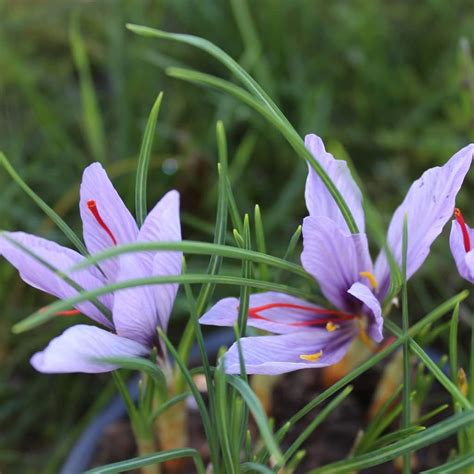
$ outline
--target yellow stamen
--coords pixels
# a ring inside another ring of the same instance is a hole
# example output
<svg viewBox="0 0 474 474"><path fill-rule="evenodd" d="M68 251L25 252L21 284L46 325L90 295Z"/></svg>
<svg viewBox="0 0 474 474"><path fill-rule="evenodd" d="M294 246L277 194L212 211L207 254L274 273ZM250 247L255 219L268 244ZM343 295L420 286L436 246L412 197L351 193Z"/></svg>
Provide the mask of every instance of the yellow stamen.
<svg viewBox="0 0 474 474"><path fill-rule="evenodd" d="M328 332L332 332L339 328L340 326L337 324L332 323L334 322L328 322L326 325L326 329Z"/></svg>
<svg viewBox="0 0 474 474"><path fill-rule="evenodd" d="M305 360L310 362L314 362L318 361L321 357L323 353L322 349L321 351L317 352L313 354L306 354L308 355L303 354L299 356L302 360Z"/></svg>
<svg viewBox="0 0 474 474"><path fill-rule="evenodd" d="M368 279L369 281L370 286L375 290L378 290L378 283L376 278L373 273L372 273L368 271L361 271L363 272L359 272L359 275Z"/></svg>

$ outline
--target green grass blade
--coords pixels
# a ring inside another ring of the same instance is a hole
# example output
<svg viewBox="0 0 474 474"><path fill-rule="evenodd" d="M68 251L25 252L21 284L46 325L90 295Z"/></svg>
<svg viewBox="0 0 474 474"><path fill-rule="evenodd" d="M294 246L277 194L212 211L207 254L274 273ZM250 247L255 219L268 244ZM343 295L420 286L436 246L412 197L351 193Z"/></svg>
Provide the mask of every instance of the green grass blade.
<svg viewBox="0 0 474 474"><path fill-rule="evenodd" d="M216 256L234 259L247 260L256 263L274 267L282 270L291 272L308 280L314 282L313 277L306 272L301 265L294 264L283 259L252 250L223 245L216 243L208 243L196 241L188 241L184 240L179 242L142 242L115 246L93 255L89 256L82 262L71 269L75 271L83 269L88 266L97 264L104 260L124 254L134 252L174 250L181 251L186 254L207 255Z"/></svg>
<svg viewBox="0 0 474 474"><path fill-rule="evenodd" d="M121 368L132 370L136 370L148 374L154 380L161 391L162 395L166 395L167 385L166 376L162 370L158 365L150 360L144 358L130 357L109 357L97 359L98 360L119 366Z"/></svg>
<svg viewBox="0 0 474 474"><path fill-rule="evenodd" d="M409 326L408 301L407 280L407 260L408 238L407 223L408 216L405 214L403 225L402 248L402 332L406 339L403 344L403 377L402 400L402 429L409 429L411 422L411 383L409 342L407 337ZM408 452L403 454L403 474L410 474L411 470L410 453Z"/></svg>
<svg viewBox="0 0 474 474"><path fill-rule="evenodd" d="M127 288L171 283L186 284L219 284L235 286L247 286L251 288L285 293L305 299L317 302L317 300L312 293L308 293L299 289L286 285L232 276L199 274L188 274L186 275L162 276L135 279L118 282L94 289L90 291L85 291L73 297L55 302L14 325L12 329L14 333L22 332L33 328L49 320L59 311L70 308L83 301L91 300L105 294Z"/></svg>
<svg viewBox="0 0 474 474"><path fill-rule="evenodd" d="M80 31L78 14L73 14L71 21L69 32L69 36L70 44L75 65L78 72L79 78L83 116L82 117L82 122L85 134L91 153L96 161L106 162L106 144L103 123L98 103L92 78L90 65L85 45Z"/></svg>
<svg viewBox="0 0 474 474"><path fill-rule="evenodd" d="M353 386L347 386L322 410L318 414L291 445L284 454L285 461L288 462L297 452L301 446L313 432L327 417L341 403L346 399L353 390Z"/></svg>
<svg viewBox="0 0 474 474"><path fill-rule="evenodd" d="M136 178L135 195L136 218L139 228L142 225L147 214L147 180L149 164L155 131L163 95L163 92L160 92L153 106L149 115L142 142L138 161Z"/></svg>
<svg viewBox="0 0 474 474"><path fill-rule="evenodd" d="M406 453L412 452L426 446L430 445L455 433L459 430L474 422L474 410L470 410L463 413L455 415L429 428L422 432L411 435L404 439L390 445L353 458L348 460L339 461L308 472L308 474L338 474L347 473L379 465L394 459Z"/></svg>
<svg viewBox="0 0 474 474"><path fill-rule="evenodd" d="M260 207L257 203L254 209L255 236L256 238L256 247L259 252L266 254L266 245L264 227ZM259 267L260 267L260 278L264 280L268 280L268 270L265 264L261 263Z"/></svg>
<svg viewBox="0 0 474 474"><path fill-rule="evenodd" d="M458 348L457 348L459 313L459 303L455 308L451 320L449 338L449 358L451 379L455 384L457 380L458 362Z"/></svg>
<svg viewBox="0 0 474 474"><path fill-rule="evenodd" d="M449 473L459 474L463 468L471 468L474 464L474 452L472 452L460 457L440 466L427 470L421 472L420 474L451 474Z"/></svg>
<svg viewBox="0 0 474 474"><path fill-rule="evenodd" d="M176 459L187 457L191 457L193 460L198 474L205 474L205 470L203 462L198 451L190 448L181 448L157 453L150 455L138 457L104 466L102 466L86 471L85 474L108 474L119 473L133 470Z"/></svg>
<svg viewBox="0 0 474 474"><path fill-rule="evenodd" d="M259 428L262 438L268 450L276 461L277 463L282 464L284 460L273 434L270 429L268 419L260 402L255 394L246 382L239 378L234 376L226 376L227 382L235 388L240 394L252 413L256 423Z"/></svg>
<svg viewBox="0 0 474 474"><path fill-rule="evenodd" d="M320 165L305 147L301 138L277 106L253 78L234 60L229 55L212 43L204 39L195 36L169 33L159 30L138 25L127 24L127 28L139 35L175 41L191 45L204 51L214 57L232 72L250 92L252 96L256 98L269 113L281 124L286 136L299 155L309 162L318 174L339 207L348 225L349 230L353 233L357 233L358 229L354 219L349 208L336 187Z"/></svg>
<svg viewBox="0 0 474 474"><path fill-rule="evenodd" d="M16 172L7 159L4 154L0 152L0 163L15 182L56 225L77 249L81 253L86 256L88 255L88 251L82 242L73 231L60 216L37 195L22 179Z"/></svg>

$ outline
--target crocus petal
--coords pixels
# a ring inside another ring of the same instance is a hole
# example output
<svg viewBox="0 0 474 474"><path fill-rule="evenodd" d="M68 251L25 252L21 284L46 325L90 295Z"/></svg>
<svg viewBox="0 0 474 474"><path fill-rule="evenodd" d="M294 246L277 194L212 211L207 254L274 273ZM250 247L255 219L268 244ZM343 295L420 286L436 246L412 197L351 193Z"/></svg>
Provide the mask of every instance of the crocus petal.
<svg viewBox="0 0 474 474"><path fill-rule="evenodd" d="M77 325L69 328L61 335L51 340L44 350L33 355L31 359L32 366L41 373L71 373L75 372L90 373L97 373L106 372L116 369L116 365L100 361L101 358L124 357L137 357L144 356L149 352L148 348L134 341L116 335L97 327L84 325Z"/></svg>
<svg viewBox="0 0 474 474"><path fill-rule="evenodd" d="M376 342L381 342L383 339L383 321L381 305L379 301L368 287L356 281L347 292L362 302L365 306L365 312L368 317L368 324L367 331L370 337Z"/></svg>
<svg viewBox="0 0 474 474"><path fill-rule="evenodd" d="M422 264L429 253L431 245L453 214L456 196L470 167L474 151L474 145L469 145L459 151L443 166L429 169L417 180L412 184L403 202L397 209L394 214L388 230L387 241L396 262L400 267L402 262L402 243L404 220L407 215L407 233L408 237L407 260L407 278L411 277ZM390 269L385 252L381 252L376 261L375 270L380 289L379 297L384 298L390 285Z"/></svg>
<svg viewBox="0 0 474 474"><path fill-rule="evenodd" d="M303 328L314 328L314 326L305 325L306 322L330 316L338 317L331 313L326 316L320 312L325 309L306 301L286 294L273 292L267 292L249 295L249 313L247 325L276 334L283 334L301 332ZM233 326L237 321L239 310L239 298L229 297L221 300L216 304L199 319L201 324L220 326Z"/></svg>
<svg viewBox="0 0 474 474"><path fill-rule="evenodd" d="M330 333L323 329L273 336L267 336L245 337L240 339L241 348L245 363L246 373L251 374L258 374L275 375L305 368L316 368L335 364L345 355L352 340L357 334L356 326L352 322L346 324L339 329ZM239 353L237 343L234 343L225 355L224 363L226 372L232 374L240 373ZM319 353L322 350L321 356L315 361L304 360L299 356Z"/></svg>
<svg viewBox="0 0 474 474"><path fill-rule="evenodd" d="M156 336L157 325L166 330L178 288L178 284L159 285L130 288L116 292L114 303L114 322L118 334L150 345ZM175 191L170 191L163 197L148 215L138 235L138 242L162 242L181 241L181 233L179 211L179 194ZM121 256L118 281L155 276L180 275L182 265L182 252L164 251L153 251Z"/></svg>
<svg viewBox="0 0 474 474"><path fill-rule="evenodd" d="M8 238L15 241L55 268L63 272L85 290L91 290L103 286L104 282L100 273L93 267L71 273L68 269L84 260L83 256L72 250L45 239L29 234L21 232L4 233ZM14 266L19 272L21 277L27 284L61 299L65 299L77 295L78 291L71 286L50 269L20 247L16 246L0 235L0 254ZM75 306L79 311L94 320L108 327L112 327L111 322L92 303L85 301ZM99 299L106 307L111 308L113 299L112 295L105 295Z"/></svg>
<svg viewBox="0 0 474 474"><path fill-rule="evenodd" d="M450 236L450 248L456 264L460 276L471 283L474 283L474 250L469 250L467 253L464 244L461 227L457 221L453 220ZM470 242L474 243L474 230L466 226L466 229L470 238Z"/></svg>
<svg viewBox="0 0 474 474"><path fill-rule="evenodd" d="M365 226L364 212L362 205L362 195L355 181L353 180L346 162L342 160L336 160L330 153L326 152L323 142L318 136L313 134L305 136L305 145L331 179L347 204L352 214L360 232L364 232ZM305 196L306 203L310 216L315 217L324 216L333 220L343 231L349 231L347 224L339 208L319 176L309 164L309 170L306 183Z"/></svg>
<svg viewBox="0 0 474 474"><path fill-rule="evenodd" d="M88 207L88 202L95 201L97 210L103 222L113 236L117 244L124 244L134 242L138 234L138 228L134 219L113 186L101 164L93 163L84 170L80 192L80 213L83 224L83 230L84 240L90 253L95 254L113 246L115 242ZM118 258L113 258L100 263L101 267L112 282L118 271Z"/></svg>
<svg viewBox="0 0 474 474"><path fill-rule="evenodd" d="M321 290L329 301L336 307L348 311L354 310L351 298L347 296L347 291L355 281L364 281L361 272L372 272L372 264L368 249L367 238L365 234L350 234L343 232L335 222L325 217L305 217L303 224L303 251L301 255L301 261L303 266L319 283Z"/></svg>

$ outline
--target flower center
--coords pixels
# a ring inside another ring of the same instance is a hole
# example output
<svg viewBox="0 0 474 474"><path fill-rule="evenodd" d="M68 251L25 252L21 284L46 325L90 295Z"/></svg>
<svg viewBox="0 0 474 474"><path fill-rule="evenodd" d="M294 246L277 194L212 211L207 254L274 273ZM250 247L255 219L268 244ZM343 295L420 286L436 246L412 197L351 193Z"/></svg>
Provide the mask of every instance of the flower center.
<svg viewBox="0 0 474 474"><path fill-rule="evenodd" d="M249 308L248 315L252 318L284 324L297 327L316 326L326 325L326 329L331 332L338 328L338 322L355 319L354 315L340 311L293 304L287 303L271 303L265 305ZM309 319L295 322L275 321L269 318L263 316L259 313L276 308L282 308L295 309L310 312L319 316Z"/></svg>
<svg viewBox="0 0 474 474"><path fill-rule="evenodd" d="M114 235L102 218L100 214L95 200L88 200L87 202L87 206L89 210L92 214L100 226L105 231L112 241L114 245L117 245L117 241Z"/></svg>
<svg viewBox="0 0 474 474"><path fill-rule="evenodd" d="M463 239L464 246L466 253L470 251L471 249L470 237L468 229L462 214L460 210L457 208L455 208L454 213L455 220L457 221L461 228Z"/></svg>

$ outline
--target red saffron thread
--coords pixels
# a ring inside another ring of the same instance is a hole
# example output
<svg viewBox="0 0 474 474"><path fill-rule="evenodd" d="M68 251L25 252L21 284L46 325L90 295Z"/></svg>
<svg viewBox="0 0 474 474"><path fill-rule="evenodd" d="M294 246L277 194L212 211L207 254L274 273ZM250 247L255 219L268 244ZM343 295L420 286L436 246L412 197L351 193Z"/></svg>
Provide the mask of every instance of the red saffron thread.
<svg viewBox="0 0 474 474"><path fill-rule="evenodd" d="M264 305L258 307L250 308L248 313L250 317L271 322L277 322L279 321L274 321L259 314L260 312L275 308L282 308L297 309L331 317L321 317L313 318L308 320L290 323L285 323L290 326L303 326L324 325L330 322L336 322L354 319L356 317L350 314L335 310L322 309L305 306L286 303L272 303Z"/></svg>
<svg viewBox="0 0 474 474"><path fill-rule="evenodd" d="M454 213L455 220L457 221L461 228L463 239L464 246L466 253L470 251L471 249L470 237L468 229L462 214L460 210L457 208L455 208Z"/></svg>
<svg viewBox="0 0 474 474"><path fill-rule="evenodd" d="M117 241L114 235L111 231L109 227L107 225L103 220L100 214L95 200L91 200L87 201L87 206L99 225L101 226L111 239L114 245L117 245Z"/></svg>
<svg viewBox="0 0 474 474"><path fill-rule="evenodd" d="M65 310L57 312L53 315L58 316L75 316L80 314L81 313L79 310L75 309L70 309L72 310ZM45 312L43 311L47 308L44 307L42 308L40 308L39 312Z"/></svg>

